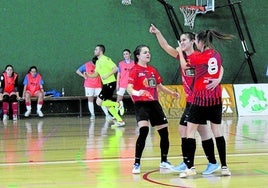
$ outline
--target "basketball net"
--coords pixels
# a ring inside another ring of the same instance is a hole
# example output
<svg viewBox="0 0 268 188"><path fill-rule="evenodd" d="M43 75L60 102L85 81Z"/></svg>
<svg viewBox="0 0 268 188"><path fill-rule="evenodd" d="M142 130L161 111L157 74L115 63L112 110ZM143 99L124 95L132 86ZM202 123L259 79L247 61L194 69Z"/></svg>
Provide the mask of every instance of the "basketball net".
<svg viewBox="0 0 268 188"><path fill-rule="evenodd" d="M122 5L131 5L131 0L122 0Z"/></svg>
<svg viewBox="0 0 268 188"><path fill-rule="evenodd" d="M200 10L202 12L204 11L204 7L200 6L179 6L180 10L184 16L184 24L185 26L189 26L191 30L192 28L193 30L195 18L197 14L197 12L198 14Z"/></svg>

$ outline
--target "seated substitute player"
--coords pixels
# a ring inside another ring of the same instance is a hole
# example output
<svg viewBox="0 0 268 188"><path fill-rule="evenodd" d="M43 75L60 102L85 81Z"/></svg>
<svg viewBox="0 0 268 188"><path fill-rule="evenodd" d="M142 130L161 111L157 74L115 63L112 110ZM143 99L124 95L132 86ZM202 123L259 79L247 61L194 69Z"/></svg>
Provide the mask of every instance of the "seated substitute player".
<svg viewBox="0 0 268 188"><path fill-rule="evenodd" d="M5 124L8 119L9 108L10 104L11 104L13 116L13 121L17 121L18 109L18 100L20 99L18 89L18 75L14 70L12 65L7 65L5 68L5 69L1 76L1 83L0 94L2 95L2 99L3 121Z"/></svg>
<svg viewBox="0 0 268 188"><path fill-rule="evenodd" d="M26 110L27 110L24 115L25 117L29 117L29 116L31 113L31 108L32 110L31 103L31 97L33 96L37 97L37 110L36 112L39 117L43 117L44 115L41 109L43 105L44 97L44 87L43 89L44 82L41 75L39 74L36 66L31 66L29 69L29 70L24 79L23 83L24 85L23 94L22 98L25 99Z"/></svg>

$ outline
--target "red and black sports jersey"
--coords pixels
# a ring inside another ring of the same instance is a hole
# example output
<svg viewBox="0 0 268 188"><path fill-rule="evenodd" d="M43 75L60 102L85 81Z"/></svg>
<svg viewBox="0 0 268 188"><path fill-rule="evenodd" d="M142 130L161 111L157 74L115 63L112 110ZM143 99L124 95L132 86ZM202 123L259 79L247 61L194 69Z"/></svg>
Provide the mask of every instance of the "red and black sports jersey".
<svg viewBox="0 0 268 188"><path fill-rule="evenodd" d="M219 84L215 89L211 90L206 89L207 84L210 83L208 79L213 78L211 79L219 78L221 68L222 64L222 60L220 54L216 51L212 49L210 49L191 57L190 61L191 67L192 65L195 69L195 77L193 94L194 96L194 101L193 103L200 106L210 106L221 103L221 87Z"/></svg>
<svg viewBox="0 0 268 188"><path fill-rule="evenodd" d="M162 82L162 78L160 76L158 72L154 67L147 65L147 67L144 67L137 64L135 64L131 70L130 69L128 83L133 85L133 89L138 91L141 90L145 90L145 91L144 95L140 96L132 96L132 99L134 102L139 101L151 101L158 100L158 98L157 85L161 83Z"/></svg>
<svg viewBox="0 0 268 188"><path fill-rule="evenodd" d="M184 90L184 91L186 94L186 101L192 103L193 101L193 89L194 85L195 73L194 67L191 66L189 62L190 62L192 57L195 56L201 52L195 51L193 53L188 56L185 55L184 57L189 66L188 68L184 70L181 67L182 82ZM176 59L180 61L179 53Z"/></svg>

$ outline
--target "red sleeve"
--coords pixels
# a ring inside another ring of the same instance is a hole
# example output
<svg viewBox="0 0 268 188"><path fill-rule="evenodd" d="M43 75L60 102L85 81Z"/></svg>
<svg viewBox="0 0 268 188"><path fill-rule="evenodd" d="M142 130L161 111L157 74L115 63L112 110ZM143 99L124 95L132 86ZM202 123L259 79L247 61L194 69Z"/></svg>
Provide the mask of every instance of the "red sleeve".
<svg viewBox="0 0 268 188"><path fill-rule="evenodd" d="M134 67L130 70L129 75L128 82L129 84L133 84L136 78L136 72Z"/></svg>
<svg viewBox="0 0 268 188"><path fill-rule="evenodd" d="M156 79L157 83L158 84L162 83L163 80L162 79L157 70L155 70Z"/></svg>

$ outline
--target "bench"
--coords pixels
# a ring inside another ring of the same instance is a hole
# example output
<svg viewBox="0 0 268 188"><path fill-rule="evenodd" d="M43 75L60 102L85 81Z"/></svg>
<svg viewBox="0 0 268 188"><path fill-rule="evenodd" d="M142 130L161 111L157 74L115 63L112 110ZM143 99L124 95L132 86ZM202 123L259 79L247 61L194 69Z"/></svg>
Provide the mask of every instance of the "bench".
<svg viewBox="0 0 268 188"><path fill-rule="evenodd" d="M77 115L82 118L83 114L89 115L88 106L88 97L84 96L69 96L59 97L45 96L42 111L46 117L48 115L54 116L71 115ZM125 111L127 111L130 113L134 113L133 103L130 96L126 94L123 99L125 108ZM23 117L26 110L25 104L25 100L24 99L20 99L18 103L18 115ZM36 109L37 97L33 97L31 101L32 101L32 115L37 115L36 113ZM95 104L94 106L95 108L95 113L98 114L98 113L103 114L101 107ZM116 99L116 95L114 95L113 98Z"/></svg>
<svg viewBox="0 0 268 188"><path fill-rule="evenodd" d="M54 116L63 115L79 115L79 117L82 117L83 113L83 101L87 101L88 98L85 96L69 96L59 97L45 96L43 105L42 110L45 115L56 115ZM24 99L20 99L18 103L18 114L19 116L23 116L26 110L25 103L24 105L25 101ZM36 110L37 97L34 97L31 99L32 103L32 114L35 114Z"/></svg>

